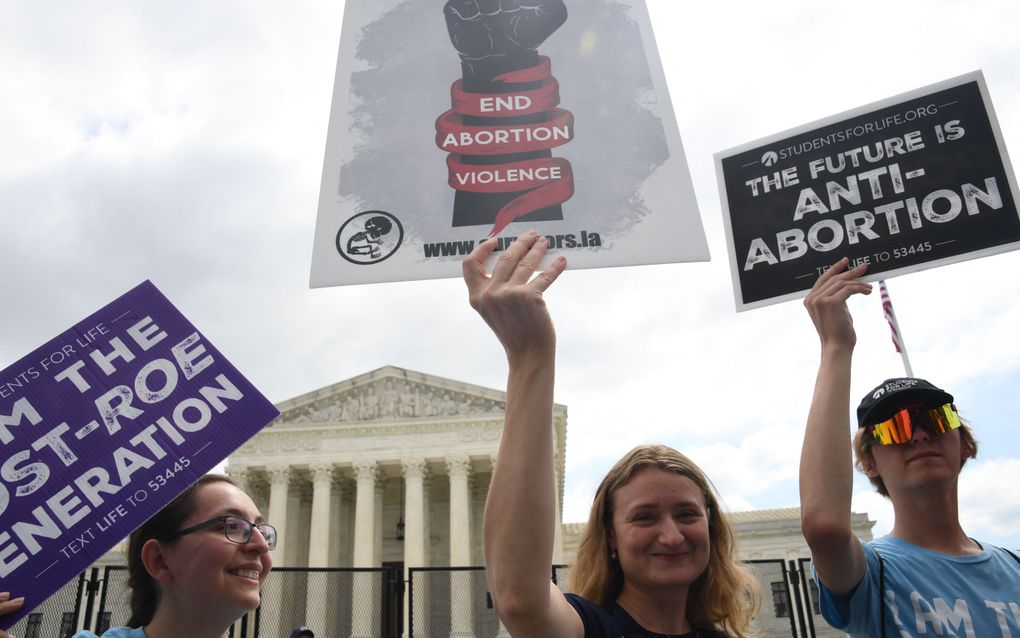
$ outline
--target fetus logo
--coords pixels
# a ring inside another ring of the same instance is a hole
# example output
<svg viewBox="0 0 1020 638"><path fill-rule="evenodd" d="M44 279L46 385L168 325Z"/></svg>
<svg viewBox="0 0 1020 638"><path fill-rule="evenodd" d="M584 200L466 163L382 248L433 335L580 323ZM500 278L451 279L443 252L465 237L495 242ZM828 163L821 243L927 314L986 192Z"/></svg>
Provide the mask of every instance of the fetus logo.
<svg viewBox="0 0 1020 638"><path fill-rule="evenodd" d="M357 265L369 265L384 261L399 249L403 238L403 227L396 217L384 211L373 210L359 213L348 219L340 228L336 237L336 246L338 253L346 260Z"/></svg>

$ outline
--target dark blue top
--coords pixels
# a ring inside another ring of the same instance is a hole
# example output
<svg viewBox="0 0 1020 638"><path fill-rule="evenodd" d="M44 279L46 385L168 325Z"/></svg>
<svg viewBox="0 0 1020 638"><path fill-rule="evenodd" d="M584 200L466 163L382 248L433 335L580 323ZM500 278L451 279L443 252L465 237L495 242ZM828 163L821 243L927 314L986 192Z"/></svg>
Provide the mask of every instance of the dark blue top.
<svg viewBox="0 0 1020 638"><path fill-rule="evenodd" d="M725 634L717 630L707 629L694 630L683 635L669 635L652 632L642 627L620 606L615 602L603 607L574 594L565 594L565 598L576 610L583 624L586 638L727 638Z"/></svg>

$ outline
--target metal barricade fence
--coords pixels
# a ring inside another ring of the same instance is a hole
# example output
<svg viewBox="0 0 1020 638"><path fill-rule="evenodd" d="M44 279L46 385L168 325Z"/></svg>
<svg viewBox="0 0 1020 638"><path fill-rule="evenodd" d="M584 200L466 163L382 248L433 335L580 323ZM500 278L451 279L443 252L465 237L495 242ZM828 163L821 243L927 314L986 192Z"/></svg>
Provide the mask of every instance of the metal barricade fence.
<svg viewBox="0 0 1020 638"><path fill-rule="evenodd" d="M408 635L417 638L446 638L452 635L471 635L477 638L492 638L498 635L507 636L492 608L486 583L484 567L437 567L433 568L409 568L408 573L408 621L410 629Z"/></svg>
<svg viewBox="0 0 1020 638"><path fill-rule="evenodd" d="M805 612L806 620L810 633L813 638L845 638L846 634L829 626L821 614L819 591L813 576L812 560L808 558L802 558L797 561L800 578L801 588L804 593L804 600L803 605Z"/></svg>
<svg viewBox="0 0 1020 638"><path fill-rule="evenodd" d="M307 625L323 636L350 636L386 638L394 633L391 610L394 582L391 568L283 568L273 568L262 590L262 603L256 611L254 636L287 636L295 626Z"/></svg>
<svg viewBox="0 0 1020 638"><path fill-rule="evenodd" d="M557 584L558 587L561 591L568 592L570 569L568 565L553 565L552 570L552 576L553 582Z"/></svg>
<svg viewBox="0 0 1020 638"><path fill-rule="evenodd" d="M413 568L409 570L410 635L414 638L472 635L478 638L504 637L508 635L494 614L484 578L484 567L454 568ZM753 560L745 562L758 578L761 587L762 605L751 628L763 638L811 638L815 636L812 618L821 618L817 614L805 613L804 607L808 604L809 581L803 581L804 563L798 568L794 561L774 560ZM566 591L568 580L569 566L559 565L553 567L551 577L560 589ZM469 602L457 602L460 596L470 596ZM458 579L463 583L460 589L455 589Z"/></svg>
<svg viewBox="0 0 1020 638"><path fill-rule="evenodd" d="M127 584L128 580L128 572L126 568L121 566L108 566L103 569L103 576L100 582L98 607L94 619L94 633L100 634L111 627L125 626L130 618L130 592ZM88 605L86 613L87 618L93 617Z"/></svg>
<svg viewBox="0 0 1020 638"><path fill-rule="evenodd" d="M508 637L509 635L496 617L485 577L484 566L458 568L444 567L422 568L410 568L408 584L408 619L410 630L407 635L414 638L437 637L446 638L452 635L470 635L476 638ZM552 580L562 589L566 586L568 569L566 565L555 565L551 573Z"/></svg>
<svg viewBox="0 0 1020 638"><path fill-rule="evenodd" d="M408 632L402 632L404 591L399 568L281 568L273 569L263 588L261 606L235 623L228 633L229 638L274 638L288 635L295 626L308 624L320 635L391 638L403 634L416 638L447 638L453 634L479 638L504 638L508 636L492 609L483 567L452 567L412 568L408 570L407 605ZM83 627L100 634L109 627L126 625L130 613L126 567L91 568L78 576L9 630L20 638L67 638ZM828 627L818 611L818 591L812 577L810 559L790 560L752 560L746 562L761 582L762 606L752 626L764 638L796 637L813 638L843 637L842 633ZM567 589L569 567L557 564L549 575L562 591Z"/></svg>
<svg viewBox="0 0 1020 638"><path fill-rule="evenodd" d="M81 603L85 595L85 591L89 584L84 571L78 577L65 585L30 613L16 623L9 629L10 633L21 638L67 638L76 632L79 624ZM14 591L11 595L18 595Z"/></svg>
<svg viewBox="0 0 1020 638"><path fill-rule="evenodd" d="M757 575L760 587L761 606L752 623L752 631L765 638L798 637L797 627L804 624L796 621L798 607L799 591L791 587L786 564L784 560L749 560L744 563Z"/></svg>
<svg viewBox="0 0 1020 638"><path fill-rule="evenodd" d="M262 604L255 611L245 615L228 630L228 638L250 638L288 636L294 627L305 624L315 627L316 633L323 636L357 636L361 638L392 638L399 635L400 627L401 578L398 570L391 568L283 568L273 568L262 590ZM100 635L110 627L126 625L130 615L130 606L127 568L122 566L108 566L101 568L94 567L83 572L13 626L9 632L20 638L68 638L83 628Z"/></svg>

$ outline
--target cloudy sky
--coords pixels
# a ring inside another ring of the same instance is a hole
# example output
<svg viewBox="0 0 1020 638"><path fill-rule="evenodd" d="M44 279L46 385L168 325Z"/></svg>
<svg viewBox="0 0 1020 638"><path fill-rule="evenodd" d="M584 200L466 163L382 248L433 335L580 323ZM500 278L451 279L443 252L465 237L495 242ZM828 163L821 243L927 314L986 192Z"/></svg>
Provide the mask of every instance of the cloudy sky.
<svg viewBox="0 0 1020 638"><path fill-rule="evenodd" d="M308 290L308 268L343 7L343 1L91 2L68 0L58 5L9 1L0 7L0 296L0 366L9 364L144 279L151 279L274 402L389 364L496 388L506 381L501 349L467 305L462 282L449 280ZM705 263L566 272L547 296L560 336L557 401L569 407L565 520L584 519L595 485L622 450L641 442L664 442L686 452L707 470L732 510L797 506L796 465L818 356L817 339L799 301L737 314L734 309L712 153L882 98L974 70L983 69L1008 148L1020 153L1020 4L1004 0L825 3L797 0L695 3L649 0L648 4L713 260ZM1020 443L1020 405L1012 395L1020 381L1020 296L1020 254L1010 253L889 280L889 285L915 372L954 392L960 411L974 423L982 449L961 478L961 514L965 529L975 537L1020 548ZM859 334L853 396L902 371L876 295L851 302ZM859 478L853 507L876 520L876 535L889 530L892 509Z"/></svg>

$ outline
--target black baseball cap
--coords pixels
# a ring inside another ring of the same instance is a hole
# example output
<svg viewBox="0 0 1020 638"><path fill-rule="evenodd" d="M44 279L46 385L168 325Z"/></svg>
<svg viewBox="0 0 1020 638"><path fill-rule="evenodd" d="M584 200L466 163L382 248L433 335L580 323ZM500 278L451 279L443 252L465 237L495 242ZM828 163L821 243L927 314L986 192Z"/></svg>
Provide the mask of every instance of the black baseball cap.
<svg viewBox="0 0 1020 638"><path fill-rule="evenodd" d="M314 638L314 633L309 627L305 626L299 626L293 630L290 638L298 638L301 636L306 635L311 638Z"/></svg>
<svg viewBox="0 0 1020 638"><path fill-rule="evenodd" d="M953 396L923 379L906 377L888 379L868 393L862 400L857 409L858 427L879 423L889 418L906 404L919 403L926 407L934 407L954 402Z"/></svg>

